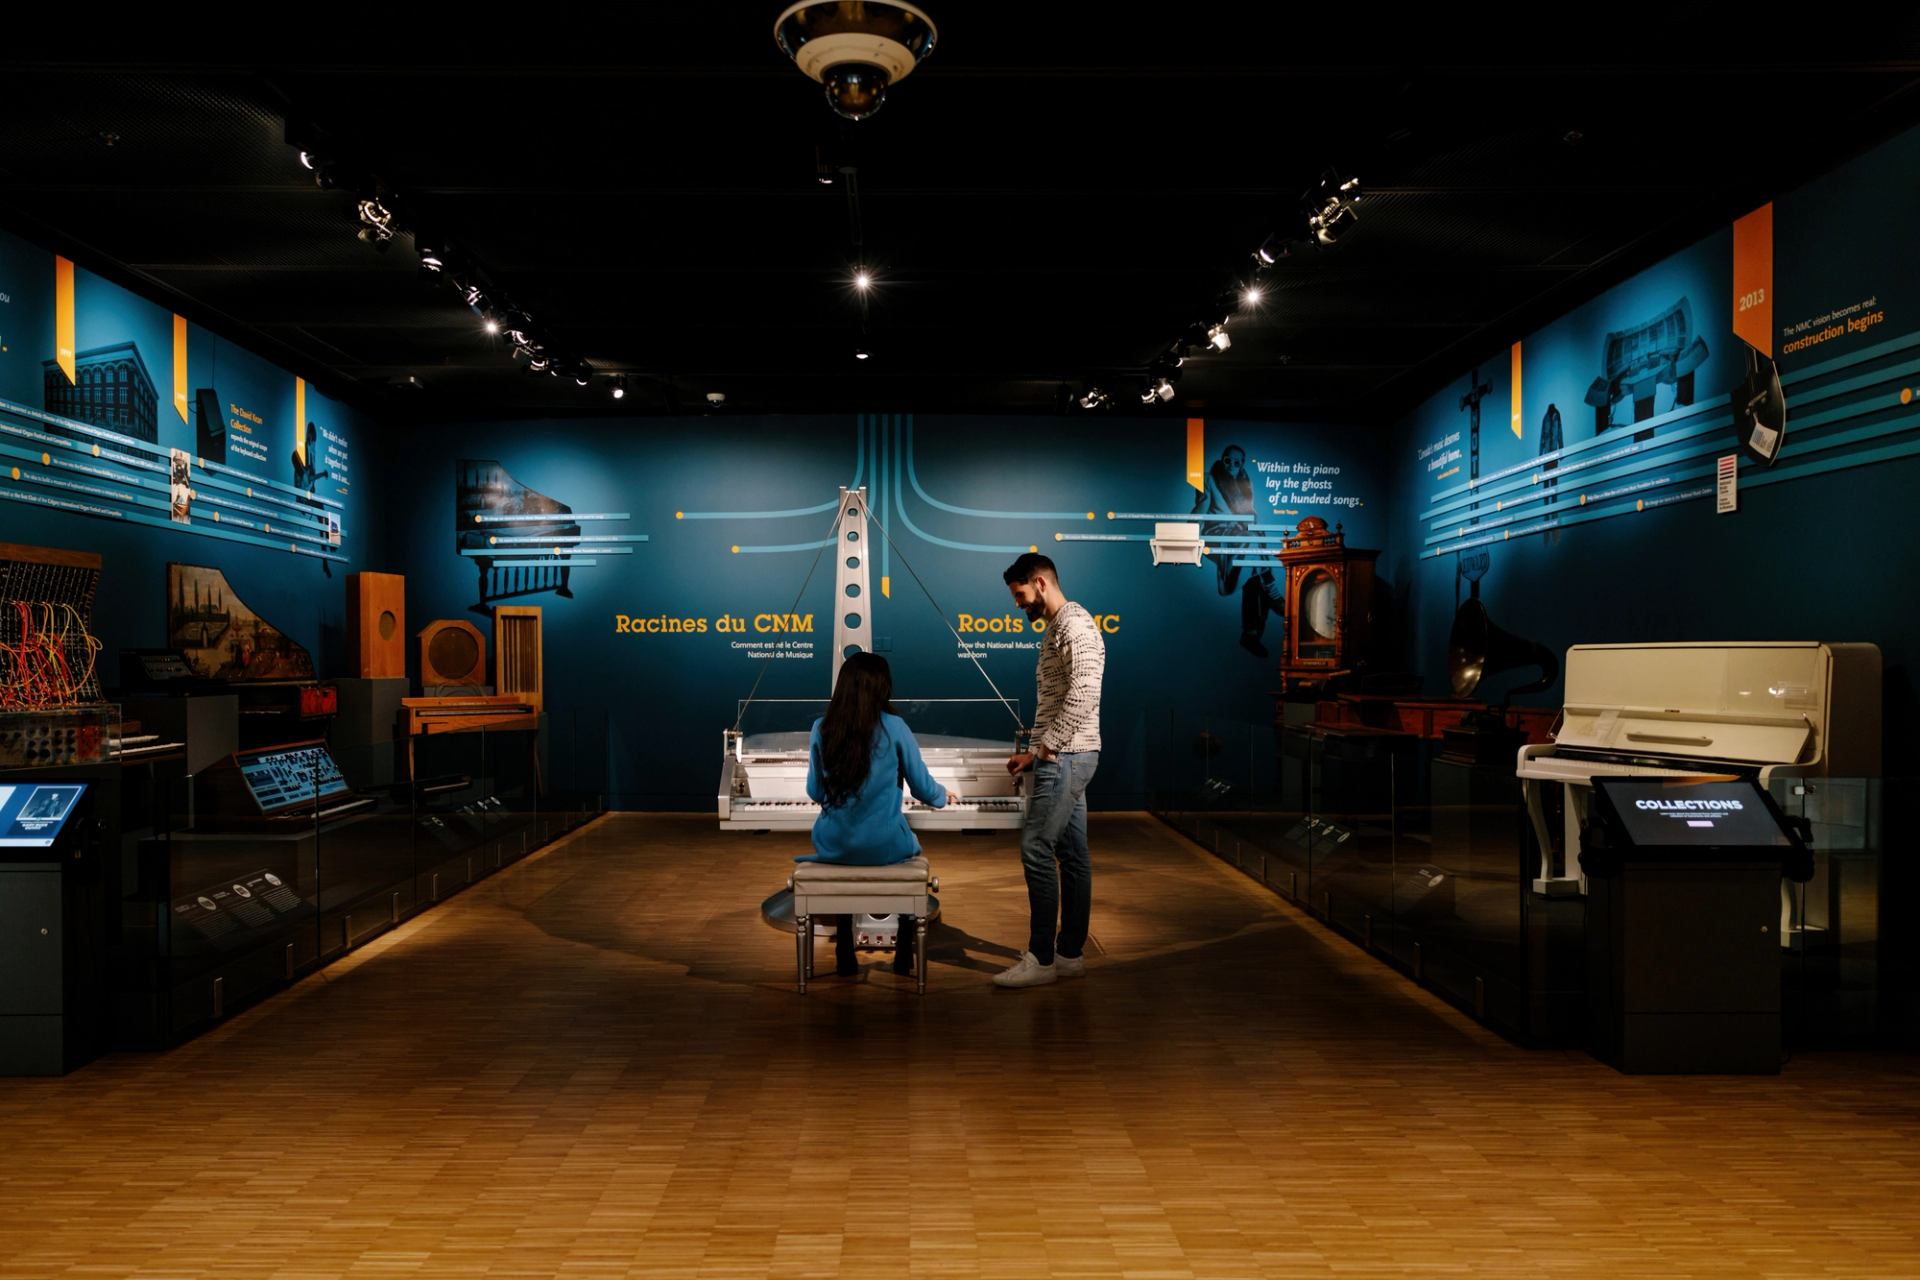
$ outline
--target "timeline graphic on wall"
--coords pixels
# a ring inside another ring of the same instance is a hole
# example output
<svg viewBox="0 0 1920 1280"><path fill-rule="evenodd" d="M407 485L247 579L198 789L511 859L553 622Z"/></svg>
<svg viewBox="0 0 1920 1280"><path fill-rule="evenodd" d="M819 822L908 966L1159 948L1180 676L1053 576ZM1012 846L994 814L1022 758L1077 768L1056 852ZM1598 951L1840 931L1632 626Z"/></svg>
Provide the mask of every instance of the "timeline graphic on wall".
<svg viewBox="0 0 1920 1280"><path fill-rule="evenodd" d="M1920 332L1887 333L1888 300L1878 291L1845 294L1833 306L1829 273L1788 280L1825 309L1787 323L1775 323L1774 206L1765 206L1737 222L1729 234L1690 250L1636 284L1643 300L1666 279L1703 285L1721 271L1724 283L1704 293L1727 298L1700 315L1697 288L1674 289L1673 301L1635 321L1629 300L1609 294L1526 342L1562 356L1528 379L1565 394L1579 346L1574 338L1602 318L1608 325L1585 401L1594 411L1592 433L1577 439L1553 403L1539 422L1535 450L1506 465L1481 473L1478 396L1491 390L1475 375L1459 405L1473 409L1464 443L1459 427L1428 439L1416 455L1436 485L1422 514L1422 559L1600 520L1635 515L1713 496L1725 485L1752 488L1920 455L1920 414L1912 406L1920 376ZM1520 344L1515 344L1509 396L1520 421ZM1772 360L1776 348L1788 357L1834 354L1785 370ZM1733 334L1716 356L1703 333L1709 329ZM1710 372L1723 392L1701 396L1695 381ZM1793 420L1793 447L1783 451L1789 404ZM1723 467L1720 459L1736 452L1748 463Z"/></svg>
<svg viewBox="0 0 1920 1280"><path fill-rule="evenodd" d="M995 557L995 569L1022 552L1044 550L1049 543L1132 544L1144 553L1152 532L1106 532L1112 528L1184 521L1203 531L1217 595L1235 600L1241 646L1265 658L1263 638L1269 616L1284 605L1284 585L1276 570L1284 536L1295 532L1296 524L1275 517L1307 509L1363 506L1363 499L1346 491L1342 465L1324 458L1298 461L1251 457L1247 448L1230 439L1208 463L1204 422L1187 423L1189 497L1185 509L1169 512L998 509L963 505L937 497L922 473L913 414L859 415L848 490L868 486L870 516L879 535L874 551L881 597L893 598L898 568L910 570L913 544ZM831 496L822 502L780 509L675 511L676 520L739 523L833 518L838 502ZM982 532L1011 526L1028 540L969 540L937 534L925 526L928 512L961 518L966 523L992 521ZM833 543L831 536L793 541L739 541L726 544L734 555L823 554ZM1142 553L1138 563L1143 569L1153 563ZM1063 473L1061 488L1076 483Z"/></svg>
<svg viewBox="0 0 1920 1280"><path fill-rule="evenodd" d="M344 499L349 487L350 446L331 409L317 395L310 415L308 384L191 327L186 320L24 242L0 234L0 301L6 305L6 338L0 342L0 500L344 563ZM289 433L285 480L271 477Z"/></svg>

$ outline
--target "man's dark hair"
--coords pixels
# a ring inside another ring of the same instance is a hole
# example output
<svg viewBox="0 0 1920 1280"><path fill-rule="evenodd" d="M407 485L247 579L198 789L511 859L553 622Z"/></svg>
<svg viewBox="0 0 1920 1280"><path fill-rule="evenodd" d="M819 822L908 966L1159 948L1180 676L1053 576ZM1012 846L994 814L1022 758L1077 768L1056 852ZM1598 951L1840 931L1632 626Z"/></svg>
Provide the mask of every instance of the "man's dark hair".
<svg viewBox="0 0 1920 1280"><path fill-rule="evenodd" d="M1010 566L1004 571L1003 580L1009 585L1029 583L1038 572L1044 571L1053 578L1057 586L1060 579L1053 561L1045 555L1031 552L1023 554Z"/></svg>

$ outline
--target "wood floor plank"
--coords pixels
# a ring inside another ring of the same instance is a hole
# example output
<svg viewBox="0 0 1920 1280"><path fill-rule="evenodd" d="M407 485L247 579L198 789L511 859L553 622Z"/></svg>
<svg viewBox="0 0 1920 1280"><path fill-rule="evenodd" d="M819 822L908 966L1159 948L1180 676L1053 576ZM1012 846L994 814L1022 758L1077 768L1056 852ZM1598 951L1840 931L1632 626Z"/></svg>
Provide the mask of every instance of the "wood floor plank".
<svg viewBox="0 0 1920 1280"><path fill-rule="evenodd" d="M1912 1055L1799 1054L1779 1078L1628 1078L1579 1054L1514 1048L1145 817L1095 817L1095 937L1087 980L1010 993L987 981L1024 943L1025 894L1012 839L935 833L925 843L943 887L926 997L872 956L853 980L821 974L803 998L792 990L792 943L757 914L800 841L715 831L706 817L617 816L455 898L279 997L170 1053L113 1055L65 1079L0 1085L0 1280L51 1277L581 1277L1120 1277L1417 1276L1920 1276L1920 1065Z"/></svg>

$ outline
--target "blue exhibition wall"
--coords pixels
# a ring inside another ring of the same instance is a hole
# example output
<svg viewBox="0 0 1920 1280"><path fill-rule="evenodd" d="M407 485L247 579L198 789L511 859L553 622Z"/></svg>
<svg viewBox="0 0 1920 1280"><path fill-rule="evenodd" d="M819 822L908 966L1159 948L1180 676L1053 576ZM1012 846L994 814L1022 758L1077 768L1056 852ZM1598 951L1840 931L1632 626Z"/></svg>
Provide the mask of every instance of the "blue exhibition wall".
<svg viewBox="0 0 1920 1280"><path fill-rule="evenodd" d="M1481 597L1498 626L1561 651L1573 643L1765 639L1873 641L1883 648L1891 725L1912 717L1911 668L1920 655L1920 538L1915 535L1913 498L1920 470L1920 259L1911 232L1920 222L1920 132L1893 141L1654 267L1462 374L1403 421L1392 483L1394 525L1383 571L1411 588L1407 650L1431 692L1445 692L1445 648L1452 615L1478 573ZM1777 358L1787 405L1785 440L1771 465L1741 453L1732 398L1747 376L1749 340ZM1734 454L1734 510L1720 512L1720 460ZM1909 767L1905 739L1889 734L1887 769ZM1557 686L1536 700L1558 703Z"/></svg>
<svg viewBox="0 0 1920 1280"><path fill-rule="evenodd" d="M98 667L107 685L117 682L122 647L165 647L166 564L180 562L220 567L240 600L310 650L321 673L338 674L344 662L345 572L383 566L367 557L382 540L377 511L355 469L370 469L371 424L295 375L46 250L0 232L0 542L99 552L104 561L92 629L104 644Z"/></svg>
<svg viewBox="0 0 1920 1280"><path fill-rule="evenodd" d="M891 659L899 699L993 699L992 681L1031 719L1035 639L1001 581L1004 567L1032 546L1057 559L1067 593L1106 621L1108 656L1102 723L1106 746L1093 800L1103 807L1140 807L1148 789L1148 742L1173 713L1210 712L1255 725L1271 720L1273 676L1281 625L1248 596L1266 588L1259 567L1231 562L1290 531L1307 514L1342 523L1353 544L1379 548L1388 531L1369 432L1227 421L849 416L479 424L398 444L391 474L409 478L394 496L394 562L407 566L409 628L438 617L484 619L494 604L538 604L544 611L547 704L559 741L603 742L612 803L618 807L699 809L713 805L723 733L758 681L758 698L824 699L829 691L834 561L824 550L841 484L868 485L877 522L871 565L874 645ZM510 549L478 539L456 513L463 481L468 492L520 503L522 486L570 506L585 541L541 549L519 569L481 571L477 552L501 559ZM1218 552L1203 564L1154 567L1148 543L1155 518L1200 520ZM1012 718L994 704L926 711L923 727L1011 738ZM747 729L805 728L811 708L761 707ZM982 644L978 670L954 635Z"/></svg>

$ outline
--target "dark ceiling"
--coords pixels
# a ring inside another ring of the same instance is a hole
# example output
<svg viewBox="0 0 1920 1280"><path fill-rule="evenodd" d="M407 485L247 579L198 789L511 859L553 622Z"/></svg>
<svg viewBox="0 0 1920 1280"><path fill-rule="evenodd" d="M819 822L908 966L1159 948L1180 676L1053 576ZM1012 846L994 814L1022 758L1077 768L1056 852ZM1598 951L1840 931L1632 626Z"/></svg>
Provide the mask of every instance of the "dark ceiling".
<svg viewBox="0 0 1920 1280"><path fill-rule="evenodd" d="M1125 21L1103 8L926 0L941 32L938 49L869 122L843 125L770 39L777 4L503 14L485 39L391 9L363 15L369 36L226 40L115 28L108 39L16 39L2 61L10 99L0 145L0 222L146 291L373 410L412 419L699 410L719 391L732 411L1054 411L1090 384L1113 392L1116 411L1386 423L1475 359L1766 199L1920 119L1920 45L1911 16L1809 34L1734 30L1723 6L1478 10L1470 20L1411 19L1371 7L1155 7ZM604 386L530 374L444 283L423 279L408 236L379 254L355 238L352 193L318 189L286 141L290 123L386 189L394 206L465 253L559 344L633 387L617 409ZM1296 228L1301 194L1332 165L1364 180L1360 223L1336 245L1281 261L1260 310L1234 319L1232 350L1188 361L1173 401L1144 410L1137 394L1146 367L1246 268L1263 236ZM857 259L876 273L866 319L847 282Z"/></svg>

